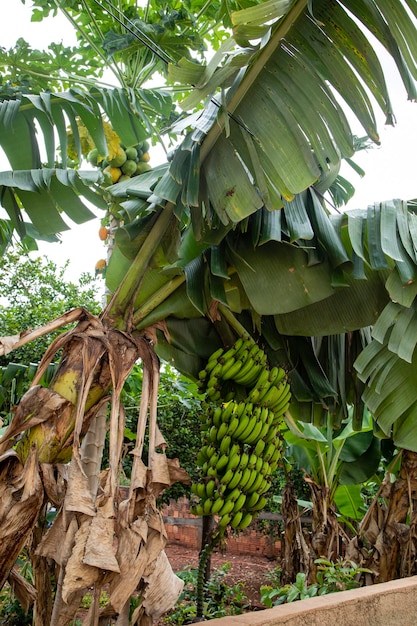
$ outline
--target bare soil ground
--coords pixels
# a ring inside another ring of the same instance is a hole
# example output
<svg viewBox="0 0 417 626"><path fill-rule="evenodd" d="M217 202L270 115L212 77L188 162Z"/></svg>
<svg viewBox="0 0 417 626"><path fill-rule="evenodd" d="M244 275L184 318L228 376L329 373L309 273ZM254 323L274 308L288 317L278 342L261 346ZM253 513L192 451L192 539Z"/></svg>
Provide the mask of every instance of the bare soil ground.
<svg viewBox="0 0 417 626"><path fill-rule="evenodd" d="M243 583L246 594L251 601L253 610L265 608L260 602L260 589L261 585L271 584L267 574L277 568L278 562L265 556L255 555L242 555L214 552L211 559L211 563L212 569L218 568L225 563L230 563L231 567L224 580L230 584L231 586L239 582ZM198 551L171 542L166 546L165 550L175 573L187 567L195 568L198 567Z"/></svg>

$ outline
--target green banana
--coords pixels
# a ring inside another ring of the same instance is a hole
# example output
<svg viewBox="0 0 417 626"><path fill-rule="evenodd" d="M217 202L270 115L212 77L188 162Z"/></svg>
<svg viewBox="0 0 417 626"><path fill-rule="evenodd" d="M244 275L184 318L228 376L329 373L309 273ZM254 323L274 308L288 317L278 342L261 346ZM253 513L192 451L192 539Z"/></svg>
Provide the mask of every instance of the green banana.
<svg viewBox="0 0 417 626"><path fill-rule="evenodd" d="M231 419L228 425L227 435L228 435L232 437L237 429L239 425L239 419L235 414Z"/></svg>
<svg viewBox="0 0 417 626"><path fill-rule="evenodd" d="M210 498L213 496L216 486L216 482L215 480L211 480L207 482L205 486L205 491L208 498Z"/></svg>
<svg viewBox="0 0 417 626"><path fill-rule="evenodd" d="M236 473L231 469L230 469L226 471L224 475L220 477L220 482L225 485L229 485L231 480L236 476Z"/></svg>
<svg viewBox="0 0 417 626"><path fill-rule="evenodd" d="M269 461L270 465L275 464L280 460L282 456L282 452L281 445L277 445L279 446L276 446L274 452L271 457Z"/></svg>
<svg viewBox="0 0 417 626"><path fill-rule="evenodd" d="M217 471L215 466L210 466L207 468L206 475L208 477L217 477Z"/></svg>
<svg viewBox="0 0 417 626"><path fill-rule="evenodd" d="M261 392L260 391L258 388L254 387L249 393L247 397L247 400L252 403L255 404L257 403Z"/></svg>
<svg viewBox="0 0 417 626"><path fill-rule="evenodd" d="M246 484L245 483L244 489L245 493L251 492L250 491L250 490L256 479L257 479L258 473L255 469L251 469L251 476Z"/></svg>
<svg viewBox="0 0 417 626"><path fill-rule="evenodd" d="M263 460L262 468L261 468L260 472L264 477L268 476L272 473L270 465L267 460Z"/></svg>
<svg viewBox="0 0 417 626"><path fill-rule="evenodd" d="M241 454L240 461L238 468L240 471L245 470L249 462L249 455L245 452Z"/></svg>
<svg viewBox="0 0 417 626"><path fill-rule="evenodd" d="M221 421L224 422L229 423L229 421L236 406L236 402L231 401L227 403L226 403L220 408L221 414Z"/></svg>
<svg viewBox="0 0 417 626"><path fill-rule="evenodd" d="M271 485L269 480L261 475L263 480L262 480L261 484L258 488L257 490L260 495L262 495L268 491L270 489Z"/></svg>
<svg viewBox="0 0 417 626"><path fill-rule="evenodd" d="M236 359L235 360L232 366L228 367L224 366L221 372L221 378L225 381L229 380L233 380L242 367L245 361L245 357L246 357L249 351L245 351L242 355L242 358Z"/></svg>
<svg viewBox="0 0 417 626"><path fill-rule="evenodd" d="M218 525L220 529L222 529L226 527L230 522L232 518L231 512L222 516L219 520Z"/></svg>
<svg viewBox="0 0 417 626"><path fill-rule="evenodd" d="M254 452L252 452L249 457L248 467L251 469L255 469L258 457L256 453Z"/></svg>
<svg viewBox="0 0 417 626"><path fill-rule="evenodd" d="M261 455L264 450L266 446L266 444L264 440L263 439L259 439L256 444L254 450L254 454L258 457Z"/></svg>
<svg viewBox="0 0 417 626"><path fill-rule="evenodd" d="M229 489L232 490L237 486L242 478L242 472L238 470L234 470L236 471L231 471L232 474L231 479L224 483L227 484ZM223 482L222 479L221 482Z"/></svg>
<svg viewBox="0 0 417 626"><path fill-rule="evenodd" d="M231 357L236 355L235 354L239 351L242 346L244 342L242 338L238 338L231 348L230 348L223 354L223 358L225 362L227 360Z"/></svg>
<svg viewBox="0 0 417 626"><path fill-rule="evenodd" d="M226 423L221 423L217 431L217 433L216 438L217 442L221 442L226 435L227 433L228 428L228 424Z"/></svg>
<svg viewBox="0 0 417 626"><path fill-rule="evenodd" d="M245 503L245 507L247 510L251 510L257 503L261 497L257 492L254 492L249 495L248 495Z"/></svg>
<svg viewBox="0 0 417 626"><path fill-rule="evenodd" d="M245 429L239 434L235 433L235 438L240 440L241 442L245 443L247 438L252 431L255 427L257 420L257 419L256 415L252 415L254 416L251 416L247 424Z"/></svg>
<svg viewBox="0 0 417 626"><path fill-rule="evenodd" d="M277 387L273 384L268 391L263 397L258 400L263 406L270 407L275 406L279 404L284 392L286 391L286 384Z"/></svg>
<svg viewBox="0 0 417 626"><path fill-rule="evenodd" d="M256 343L249 351L246 357L241 369L238 373L234 378L234 381L237 383L248 387L254 383L257 379L260 373L262 366L260 359L258 361L256 358L260 350L260 349ZM243 358L240 359L243 361Z"/></svg>
<svg viewBox="0 0 417 626"><path fill-rule="evenodd" d="M204 513L203 506L200 504L196 504L198 505L192 505L194 506L190 507L190 512L194 515L200 516L204 515Z"/></svg>
<svg viewBox="0 0 417 626"><path fill-rule="evenodd" d="M275 443L271 442L267 447L263 455L263 460L269 462L273 455L273 452L274 454L276 448Z"/></svg>
<svg viewBox="0 0 417 626"><path fill-rule="evenodd" d="M210 415L213 425L214 425L218 427L221 423L222 419L222 407L217 406L212 410L211 417Z"/></svg>
<svg viewBox="0 0 417 626"><path fill-rule="evenodd" d="M223 454L227 454L229 451L232 443L232 439L226 430L226 435L224 436L220 442L219 449L222 455Z"/></svg>
<svg viewBox="0 0 417 626"><path fill-rule="evenodd" d="M268 500L267 499L265 496L261 495L256 503L250 508L250 512L255 512L263 509L266 505Z"/></svg>
<svg viewBox="0 0 417 626"><path fill-rule="evenodd" d="M234 503L234 506L233 511L235 512L240 511L243 507L245 503L246 499L246 494L242 493L241 493Z"/></svg>
<svg viewBox="0 0 417 626"><path fill-rule="evenodd" d="M278 430L276 426L272 425L271 424L268 431L264 437L264 441L268 444L272 441L275 441L278 437Z"/></svg>
<svg viewBox="0 0 417 626"><path fill-rule="evenodd" d="M223 347L220 347L213 353L209 356L208 360L208 364L213 362L214 361L218 361L219 357L220 358L224 351Z"/></svg>
<svg viewBox="0 0 417 626"><path fill-rule="evenodd" d="M237 487L227 493L225 500L228 501L230 501L234 503L239 497L241 493L240 489Z"/></svg>
<svg viewBox="0 0 417 626"><path fill-rule="evenodd" d="M239 466L240 460L240 456L239 452L237 452L232 455L230 452L229 456L229 460L228 463L226 467L226 471L230 470L235 470Z"/></svg>
<svg viewBox="0 0 417 626"><path fill-rule="evenodd" d="M239 524L240 524L243 516L243 512L239 510L240 511L235 512L230 522L230 526L234 529L237 529Z"/></svg>
<svg viewBox="0 0 417 626"><path fill-rule="evenodd" d="M239 489L243 490L251 478L252 474L252 470L251 470L247 468L243 471L241 479L238 484Z"/></svg>
<svg viewBox="0 0 417 626"><path fill-rule="evenodd" d="M263 423L259 434L258 437L259 440L263 440L264 438L267 434L269 432L270 426L268 423Z"/></svg>
<svg viewBox="0 0 417 626"><path fill-rule="evenodd" d="M256 464L255 469L257 473L260 473L261 467L262 469L263 461L263 457L258 457Z"/></svg>
<svg viewBox="0 0 417 626"><path fill-rule="evenodd" d="M223 469L225 469L229 462L229 456L226 454L222 454L219 458L216 465L216 469L218 474L220 474L221 473Z"/></svg>
<svg viewBox="0 0 417 626"><path fill-rule="evenodd" d="M243 440L245 444L251 445L252 444L260 438L261 431L266 427L269 428L269 427L258 420L259 421L255 421L255 423L254 427L252 431L246 438L247 439L243 439L243 433L242 436L242 440Z"/></svg>
<svg viewBox="0 0 417 626"><path fill-rule="evenodd" d="M287 387L282 394L278 402L272 404L271 409L274 412L275 416L280 416L286 409L291 399L291 389L289 384L287 384Z"/></svg>
<svg viewBox="0 0 417 626"><path fill-rule="evenodd" d="M226 376L228 375L229 371L235 368L237 362L236 357L235 355L234 355L225 360L222 366L220 376L222 380L227 380Z"/></svg>
<svg viewBox="0 0 417 626"><path fill-rule="evenodd" d="M257 492L259 488L262 484L264 480L264 476L263 478L262 474L258 474L255 480L251 486L247 491L249 493Z"/></svg>
<svg viewBox="0 0 417 626"><path fill-rule="evenodd" d="M214 515L218 514L224 505L224 499L218 497L214 500L212 505L211 508L211 514Z"/></svg>
<svg viewBox="0 0 417 626"><path fill-rule="evenodd" d="M271 419L270 412L268 407L261 407L260 414L260 420L264 423L268 423L268 420Z"/></svg>
<svg viewBox="0 0 417 626"><path fill-rule="evenodd" d="M205 500L202 506L203 506L203 515L207 515L211 514L211 510L213 503L214 502L210 499L206 499L208 500Z"/></svg>
<svg viewBox="0 0 417 626"><path fill-rule="evenodd" d="M223 505L221 509L218 511L218 515L221 517L225 515L229 514L233 511L234 505L235 504L233 500L225 500Z"/></svg>
<svg viewBox="0 0 417 626"><path fill-rule="evenodd" d="M235 431L234 430L233 437L234 439L238 439L240 438L240 434L244 431L249 423L250 419L250 417L249 413L244 413L241 418L238 426Z"/></svg>
<svg viewBox="0 0 417 626"><path fill-rule="evenodd" d="M208 466L213 468L213 467L217 466L218 461L220 456L217 452L211 456L208 462Z"/></svg>
<svg viewBox="0 0 417 626"><path fill-rule="evenodd" d="M244 514L240 522L237 526L236 529L242 530L248 527L251 522L253 518L252 514L248 512Z"/></svg>
<svg viewBox="0 0 417 626"><path fill-rule="evenodd" d="M212 386L207 389L206 394L210 399L213 403L214 402L218 401L221 397L220 389L219 391L216 387Z"/></svg>
<svg viewBox="0 0 417 626"><path fill-rule="evenodd" d="M204 446L206 447L206 452L208 460L209 459L216 453L216 449L213 445L209 444L211 445Z"/></svg>

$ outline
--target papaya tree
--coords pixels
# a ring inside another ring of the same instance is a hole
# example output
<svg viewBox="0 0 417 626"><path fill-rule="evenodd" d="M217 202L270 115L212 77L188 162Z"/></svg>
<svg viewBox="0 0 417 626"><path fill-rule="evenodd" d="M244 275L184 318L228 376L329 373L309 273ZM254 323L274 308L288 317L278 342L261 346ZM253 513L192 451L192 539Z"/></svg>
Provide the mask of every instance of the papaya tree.
<svg viewBox="0 0 417 626"><path fill-rule="evenodd" d="M164 36L169 13L139 9L128 2L121 12L113 5L109 13L114 29L102 24L103 6L83 0L80 11L72 2L42 2L42 11L64 9L87 45L103 60L113 54L121 87L77 86L62 92L34 93L23 87L2 96L0 142L13 171L1 173L2 203L9 217L3 231L4 244L13 228L23 237L52 236L66 227L63 212L79 223L92 217L86 199L106 211L111 222L111 255L106 269L107 303L99 317L79 308L50 324L79 321L75 329L59 336L46 352L30 391L23 397L0 444L0 579L19 579L11 567L32 532L37 597L35 623L69 624L86 589L95 589L87 623L97 623L100 588L109 584L111 603L120 623L149 623L173 602L181 587L166 564L164 531L155 498L171 482L188 478L164 453L166 444L158 428L156 410L160 358L197 380L215 354L222 355L240 339L257 343L267 357L263 367L282 368L291 385L290 413L319 424L329 410L341 423L346 405L353 404L358 428L365 402L384 437L389 437L412 458L417 446L415 428L414 350L417 339L414 313L416 254L413 202L392 200L346 214L330 211L327 198L342 199L348 186L338 173L343 159L351 163L358 145L345 112L350 107L370 141L379 142L372 101L382 109L391 124L393 115L383 71L370 37L371 33L393 57L410 99L416 98L415 2L300 0L270 0L229 9L223 4L192 8L184 39L187 50L198 23L204 36L213 29L214 56L204 64L178 46L174 54ZM169 133L176 133L179 141L165 164L113 185L99 172L70 167L82 163L84 128L101 158L120 156L119 144L106 140L107 121L125 148L137 146L152 134L152 121L159 117L165 123L177 118ZM143 362L144 378L130 489L120 490L118 481L123 433L123 410L119 399L124 380L138 358ZM139 88L152 63L166 73L183 113L177 114L167 93ZM110 465L101 471L100 453L109 401ZM58 350L64 351L54 378L48 388L37 384ZM57 587L53 607L48 594L49 560L56 562ZM45 535L42 522L48 501L60 511ZM30 341L31 333L3 344L6 351ZM142 459L144 432L149 423L149 456ZM76 159L68 160L68 124ZM399 524L386 517L391 540ZM403 484L413 476L410 462L404 469ZM56 136L60 149L57 167Z"/></svg>

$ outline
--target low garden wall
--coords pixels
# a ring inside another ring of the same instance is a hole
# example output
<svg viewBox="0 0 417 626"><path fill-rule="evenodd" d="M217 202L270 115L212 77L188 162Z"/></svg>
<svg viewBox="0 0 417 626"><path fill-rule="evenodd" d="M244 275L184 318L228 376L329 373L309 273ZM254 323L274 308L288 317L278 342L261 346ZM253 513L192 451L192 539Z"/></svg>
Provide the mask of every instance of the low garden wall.
<svg viewBox="0 0 417 626"><path fill-rule="evenodd" d="M320 626L337 624L337 626L417 626L417 576L412 577L375 585L300 601L261 611L238 616L210 620L210 626Z"/></svg>

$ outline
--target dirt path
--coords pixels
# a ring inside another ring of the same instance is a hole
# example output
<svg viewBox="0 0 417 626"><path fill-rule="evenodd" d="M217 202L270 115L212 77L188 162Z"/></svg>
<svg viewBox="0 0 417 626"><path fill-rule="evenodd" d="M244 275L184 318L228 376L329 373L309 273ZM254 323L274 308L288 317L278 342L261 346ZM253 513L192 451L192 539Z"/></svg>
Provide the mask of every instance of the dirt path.
<svg viewBox="0 0 417 626"><path fill-rule="evenodd" d="M248 555L222 554L218 552L214 552L212 556L212 569L217 568L227 562L231 565L230 571L224 579L232 585L239 582L243 583L247 595L250 599L254 608L261 608L259 592L261 585L270 584L268 573L273 571L278 565L277 561L264 556ZM198 552L181 545L170 542L165 549L173 569L176 573L188 566L195 569L198 565Z"/></svg>

